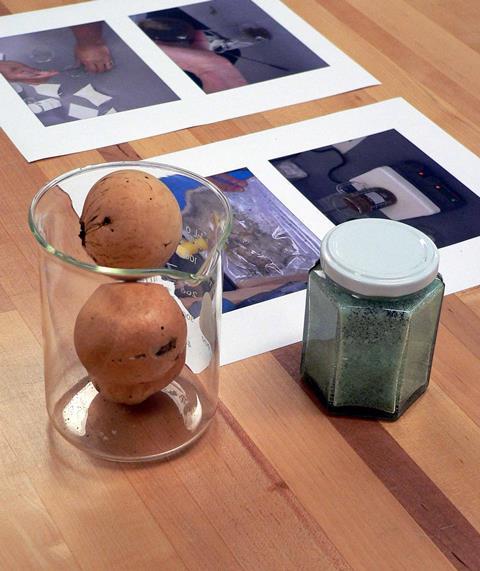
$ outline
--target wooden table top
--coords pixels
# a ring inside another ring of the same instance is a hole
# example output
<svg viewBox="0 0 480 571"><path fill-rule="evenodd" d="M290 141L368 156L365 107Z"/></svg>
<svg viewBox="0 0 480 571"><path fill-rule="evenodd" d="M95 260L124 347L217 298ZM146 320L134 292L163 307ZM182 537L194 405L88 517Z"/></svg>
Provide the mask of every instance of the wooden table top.
<svg viewBox="0 0 480 571"><path fill-rule="evenodd" d="M31 197L43 182L66 170L100 161L144 158L399 96L403 97L474 152L480 155L480 2L474 0L286 0L287 4L379 79L382 85L304 104L83 153L28 164L4 134L0 134L0 488L0 568L4 570L31 569L75 569L338 570L480 570L480 289L473 289L445 298L429 390L398 422L391 423L328 417L298 383L299 344L221 368L221 401L216 419L204 438L187 453L168 462L130 467L94 460L65 443L48 428L43 393L40 312L36 246L27 229L26 214ZM60 0L0 0L0 14L56 6Z"/></svg>

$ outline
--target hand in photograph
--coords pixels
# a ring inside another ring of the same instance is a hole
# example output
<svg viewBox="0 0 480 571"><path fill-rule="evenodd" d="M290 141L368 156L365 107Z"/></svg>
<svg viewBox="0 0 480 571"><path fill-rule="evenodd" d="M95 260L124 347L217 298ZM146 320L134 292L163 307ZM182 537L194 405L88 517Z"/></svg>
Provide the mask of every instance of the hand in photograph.
<svg viewBox="0 0 480 571"><path fill-rule="evenodd" d="M46 82L49 78L58 74L59 72L55 70L40 70L29 66L20 62L14 61L0 61L0 73L9 81L13 82L26 83L34 85L40 84Z"/></svg>
<svg viewBox="0 0 480 571"><path fill-rule="evenodd" d="M229 174L225 173L220 175L214 175L207 178L221 190L225 192L243 192L248 183L247 180L242 180L235 177Z"/></svg>
<svg viewBox="0 0 480 571"><path fill-rule="evenodd" d="M209 50L207 41L204 33L200 30L196 30L194 40L189 47L183 47L174 45L164 42L157 42L157 45L180 67L184 70L193 74L201 81L203 89L206 93L212 93L236 87L240 87L248 83L238 69L227 59Z"/></svg>
<svg viewBox="0 0 480 571"><path fill-rule="evenodd" d="M109 49L103 40L102 35L102 22L96 22L94 23L86 24L73 27L72 31L76 38L75 55L78 62L85 67L86 72L97 73L102 73L113 69L113 60Z"/></svg>

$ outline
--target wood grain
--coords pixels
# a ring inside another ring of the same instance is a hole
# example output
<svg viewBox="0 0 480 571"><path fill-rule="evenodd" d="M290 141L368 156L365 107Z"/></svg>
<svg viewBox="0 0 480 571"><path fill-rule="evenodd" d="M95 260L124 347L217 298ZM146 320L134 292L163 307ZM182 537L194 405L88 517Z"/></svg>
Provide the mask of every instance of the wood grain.
<svg viewBox="0 0 480 571"><path fill-rule="evenodd" d="M476 2L471 2L463 0L407 0L414 8L423 14L430 20L437 23L442 29L446 29L458 39L478 52L480 51L480 37L470 24L472 21L478 22L480 18L480 5Z"/></svg>
<svg viewBox="0 0 480 571"><path fill-rule="evenodd" d="M36 246L27 226L27 209L33 195L45 181L66 171L97 162L146 158L399 96L403 97L470 149L480 154L480 70L479 2L471 0L285 0L292 9L383 82L378 86L240 118L28 164L1 130L0 134L0 569L237 570L460 570L479 571L480 561L480 287L458 293L445 299L430 386L426 394L396 423L381 423L329 416L299 377L299 344L221 368L221 404L215 420L205 437L185 454L165 463L126 467L91 459L61 439L48 422L44 401L40 309ZM67 4L59 0L0 0L0 15Z"/></svg>
<svg viewBox="0 0 480 571"><path fill-rule="evenodd" d="M462 486L461 495L456 497L456 482L448 482L448 469L438 471L438 462L443 463L445 458L437 447L445 445L443 435L449 432L444 423L449 413L445 410L441 422L435 425L429 433L425 429L425 419L421 414L405 416L403 423L384 423L330 416L330 421L333 425L428 535L458 569L465 567L472 569L480 568L480 536L476 514L480 513L477 496L478 478L474 468L479 464L477 443L473 442L470 449L458 447L456 461L466 468L465 472L474 474L471 492L467 493L468 485ZM302 382L299 373L301 345L296 345L274 351L275 357L290 374L298 382L317 405L321 406L311 388ZM433 386L423 400L441 399L445 408L455 409L454 405L445 397L437 387ZM435 406L430 402L420 409L426 414ZM420 433L418 426L409 424L408 420L420 423L423 429ZM462 506L472 518L468 519L461 512ZM437 482L440 472L446 480ZM479 436L474 432L470 436L474 438ZM431 458L425 463L426 455ZM450 454L449 459L455 461ZM438 437L439 431L443 437ZM427 471L422 470L422 464ZM457 472L455 468L450 473ZM426 472L431 470L431 476Z"/></svg>
<svg viewBox="0 0 480 571"><path fill-rule="evenodd" d="M390 569L425 569L430 563L438 569L451 568L447 561L417 524L358 454L338 432L329 420L303 391L299 391L291 374L298 376L297 359L288 358L294 369L286 370L273 355L262 355L248 361L226 366L220 395L257 446L262 450L291 488L336 545L352 567L362 569L373 569L378 562L388 558ZM235 388L241 385L241 395Z"/></svg>

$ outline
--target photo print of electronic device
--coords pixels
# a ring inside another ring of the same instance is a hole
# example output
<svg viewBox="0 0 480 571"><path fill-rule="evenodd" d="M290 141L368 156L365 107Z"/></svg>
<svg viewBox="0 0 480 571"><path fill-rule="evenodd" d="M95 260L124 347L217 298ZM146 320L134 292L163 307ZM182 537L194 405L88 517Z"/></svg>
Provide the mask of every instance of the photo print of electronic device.
<svg viewBox="0 0 480 571"><path fill-rule="evenodd" d="M438 247L445 247L480 235L480 198L471 191L437 163L395 130L390 130L372 135L270 160L276 169L284 176L332 222L337 224L353 219L365 217L388 218L406 223L416 227L431 237Z"/></svg>

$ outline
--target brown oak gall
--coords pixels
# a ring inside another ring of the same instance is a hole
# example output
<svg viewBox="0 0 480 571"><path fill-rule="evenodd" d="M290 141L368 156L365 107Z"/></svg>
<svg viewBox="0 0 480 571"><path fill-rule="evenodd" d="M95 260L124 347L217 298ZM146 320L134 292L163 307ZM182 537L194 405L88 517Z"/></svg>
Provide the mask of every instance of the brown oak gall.
<svg viewBox="0 0 480 571"><path fill-rule="evenodd" d="M92 188L87 195L80 220L80 236L83 246L96 264L109 267L124 268L162 268L175 251L181 238L182 230L182 218L179 206L174 196L166 185L153 176L141 170L126 169L111 173L100 179Z"/></svg>
<svg viewBox="0 0 480 571"><path fill-rule="evenodd" d="M185 362L187 327L185 318L180 308L164 286L158 284L137 282L122 282L102 285L96 289L81 309L76 320L74 332L74 343L77 354L97 389L107 400L127 404L137 404L168 385L180 372Z"/></svg>

